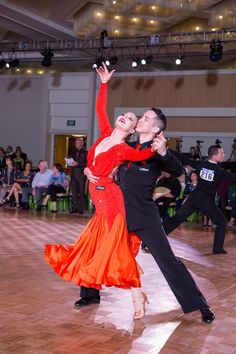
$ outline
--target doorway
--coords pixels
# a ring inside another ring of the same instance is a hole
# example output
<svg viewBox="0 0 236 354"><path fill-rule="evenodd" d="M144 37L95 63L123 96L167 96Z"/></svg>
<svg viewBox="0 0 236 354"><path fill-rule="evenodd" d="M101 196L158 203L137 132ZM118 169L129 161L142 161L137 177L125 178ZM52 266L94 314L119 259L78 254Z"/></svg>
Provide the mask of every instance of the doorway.
<svg viewBox="0 0 236 354"><path fill-rule="evenodd" d="M59 163L64 167L62 168L67 169L67 166L65 161L64 158L70 156L72 152L75 147L75 142L76 138L83 138L84 142L84 146L86 149L87 141L87 136L83 134L72 134L70 135L55 135L54 138L54 148L53 159L53 163Z"/></svg>

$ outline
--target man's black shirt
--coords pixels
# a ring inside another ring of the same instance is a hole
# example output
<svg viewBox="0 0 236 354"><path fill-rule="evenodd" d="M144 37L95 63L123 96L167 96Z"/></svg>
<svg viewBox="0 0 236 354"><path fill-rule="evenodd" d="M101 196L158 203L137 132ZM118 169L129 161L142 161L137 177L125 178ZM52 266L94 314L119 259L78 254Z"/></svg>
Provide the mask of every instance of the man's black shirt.
<svg viewBox="0 0 236 354"><path fill-rule="evenodd" d="M158 177L161 173L161 171L166 171L177 177L181 175L183 171L183 167L178 158L173 155L168 149L166 155L163 157L156 153L152 158L143 162L139 162L131 163L127 162L119 167L119 181L120 187L123 193L126 211L126 218L129 231L135 230L157 224L161 224L161 220L158 208L152 198L154 188ZM150 147L153 141L149 141L140 145L140 150ZM134 148L139 144L137 143L129 144Z"/></svg>

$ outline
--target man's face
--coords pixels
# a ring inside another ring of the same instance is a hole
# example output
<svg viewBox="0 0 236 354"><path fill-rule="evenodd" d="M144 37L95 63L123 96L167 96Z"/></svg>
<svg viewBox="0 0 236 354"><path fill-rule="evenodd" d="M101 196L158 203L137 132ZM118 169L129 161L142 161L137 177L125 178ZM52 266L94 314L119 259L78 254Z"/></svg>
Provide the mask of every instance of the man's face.
<svg viewBox="0 0 236 354"><path fill-rule="evenodd" d="M83 146L83 139L79 139L81 138L77 139L76 138L75 145L76 149L80 150Z"/></svg>
<svg viewBox="0 0 236 354"><path fill-rule="evenodd" d="M46 166L45 161L41 161L39 164L39 170L42 172L46 171Z"/></svg>
<svg viewBox="0 0 236 354"><path fill-rule="evenodd" d="M214 156L214 160L217 162L223 162L225 157L224 149L222 148L221 148L217 151L219 152L215 155Z"/></svg>
<svg viewBox="0 0 236 354"><path fill-rule="evenodd" d="M127 112L117 117L116 121L115 122L115 126L118 128L120 128L130 134L134 133L137 122L137 118L135 114L131 112Z"/></svg>
<svg viewBox="0 0 236 354"><path fill-rule="evenodd" d="M136 132L141 133L150 133L157 134L160 129L154 124L154 120L156 116L155 112L151 110L147 110L138 121L136 128Z"/></svg>

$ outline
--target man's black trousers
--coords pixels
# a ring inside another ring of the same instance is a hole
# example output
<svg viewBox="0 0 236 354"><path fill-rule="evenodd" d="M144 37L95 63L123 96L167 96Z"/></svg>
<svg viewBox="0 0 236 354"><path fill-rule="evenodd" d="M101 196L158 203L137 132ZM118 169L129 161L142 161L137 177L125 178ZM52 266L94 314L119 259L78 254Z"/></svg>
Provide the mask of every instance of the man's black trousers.
<svg viewBox="0 0 236 354"><path fill-rule="evenodd" d="M198 210L204 215L211 219L212 223L216 225L213 247L213 252L218 252L223 250L223 247L227 225L227 220L221 210L217 206L215 202L214 196L208 194L201 191L193 191L181 207L176 213L174 217L166 219L163 224L165 231L167 235L170 233L182 223L186 220L189 215Z"/></svg>

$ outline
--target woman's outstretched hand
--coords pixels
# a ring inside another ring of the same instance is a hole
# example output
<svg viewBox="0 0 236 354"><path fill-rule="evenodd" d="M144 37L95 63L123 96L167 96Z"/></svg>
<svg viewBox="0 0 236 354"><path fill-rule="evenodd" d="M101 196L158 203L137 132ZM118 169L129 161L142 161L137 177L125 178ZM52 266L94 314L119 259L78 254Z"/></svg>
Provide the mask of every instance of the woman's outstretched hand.
<svg viewBox="0 0 236 354"><path fill-rule="evenodd" d="M109 72L107 68L107 67L104 62L101 64L103 65L96 69L96 70L99 76L102 83L106 83L110 80L112 76L115 71L115 69L114 69Z"/></svg>

